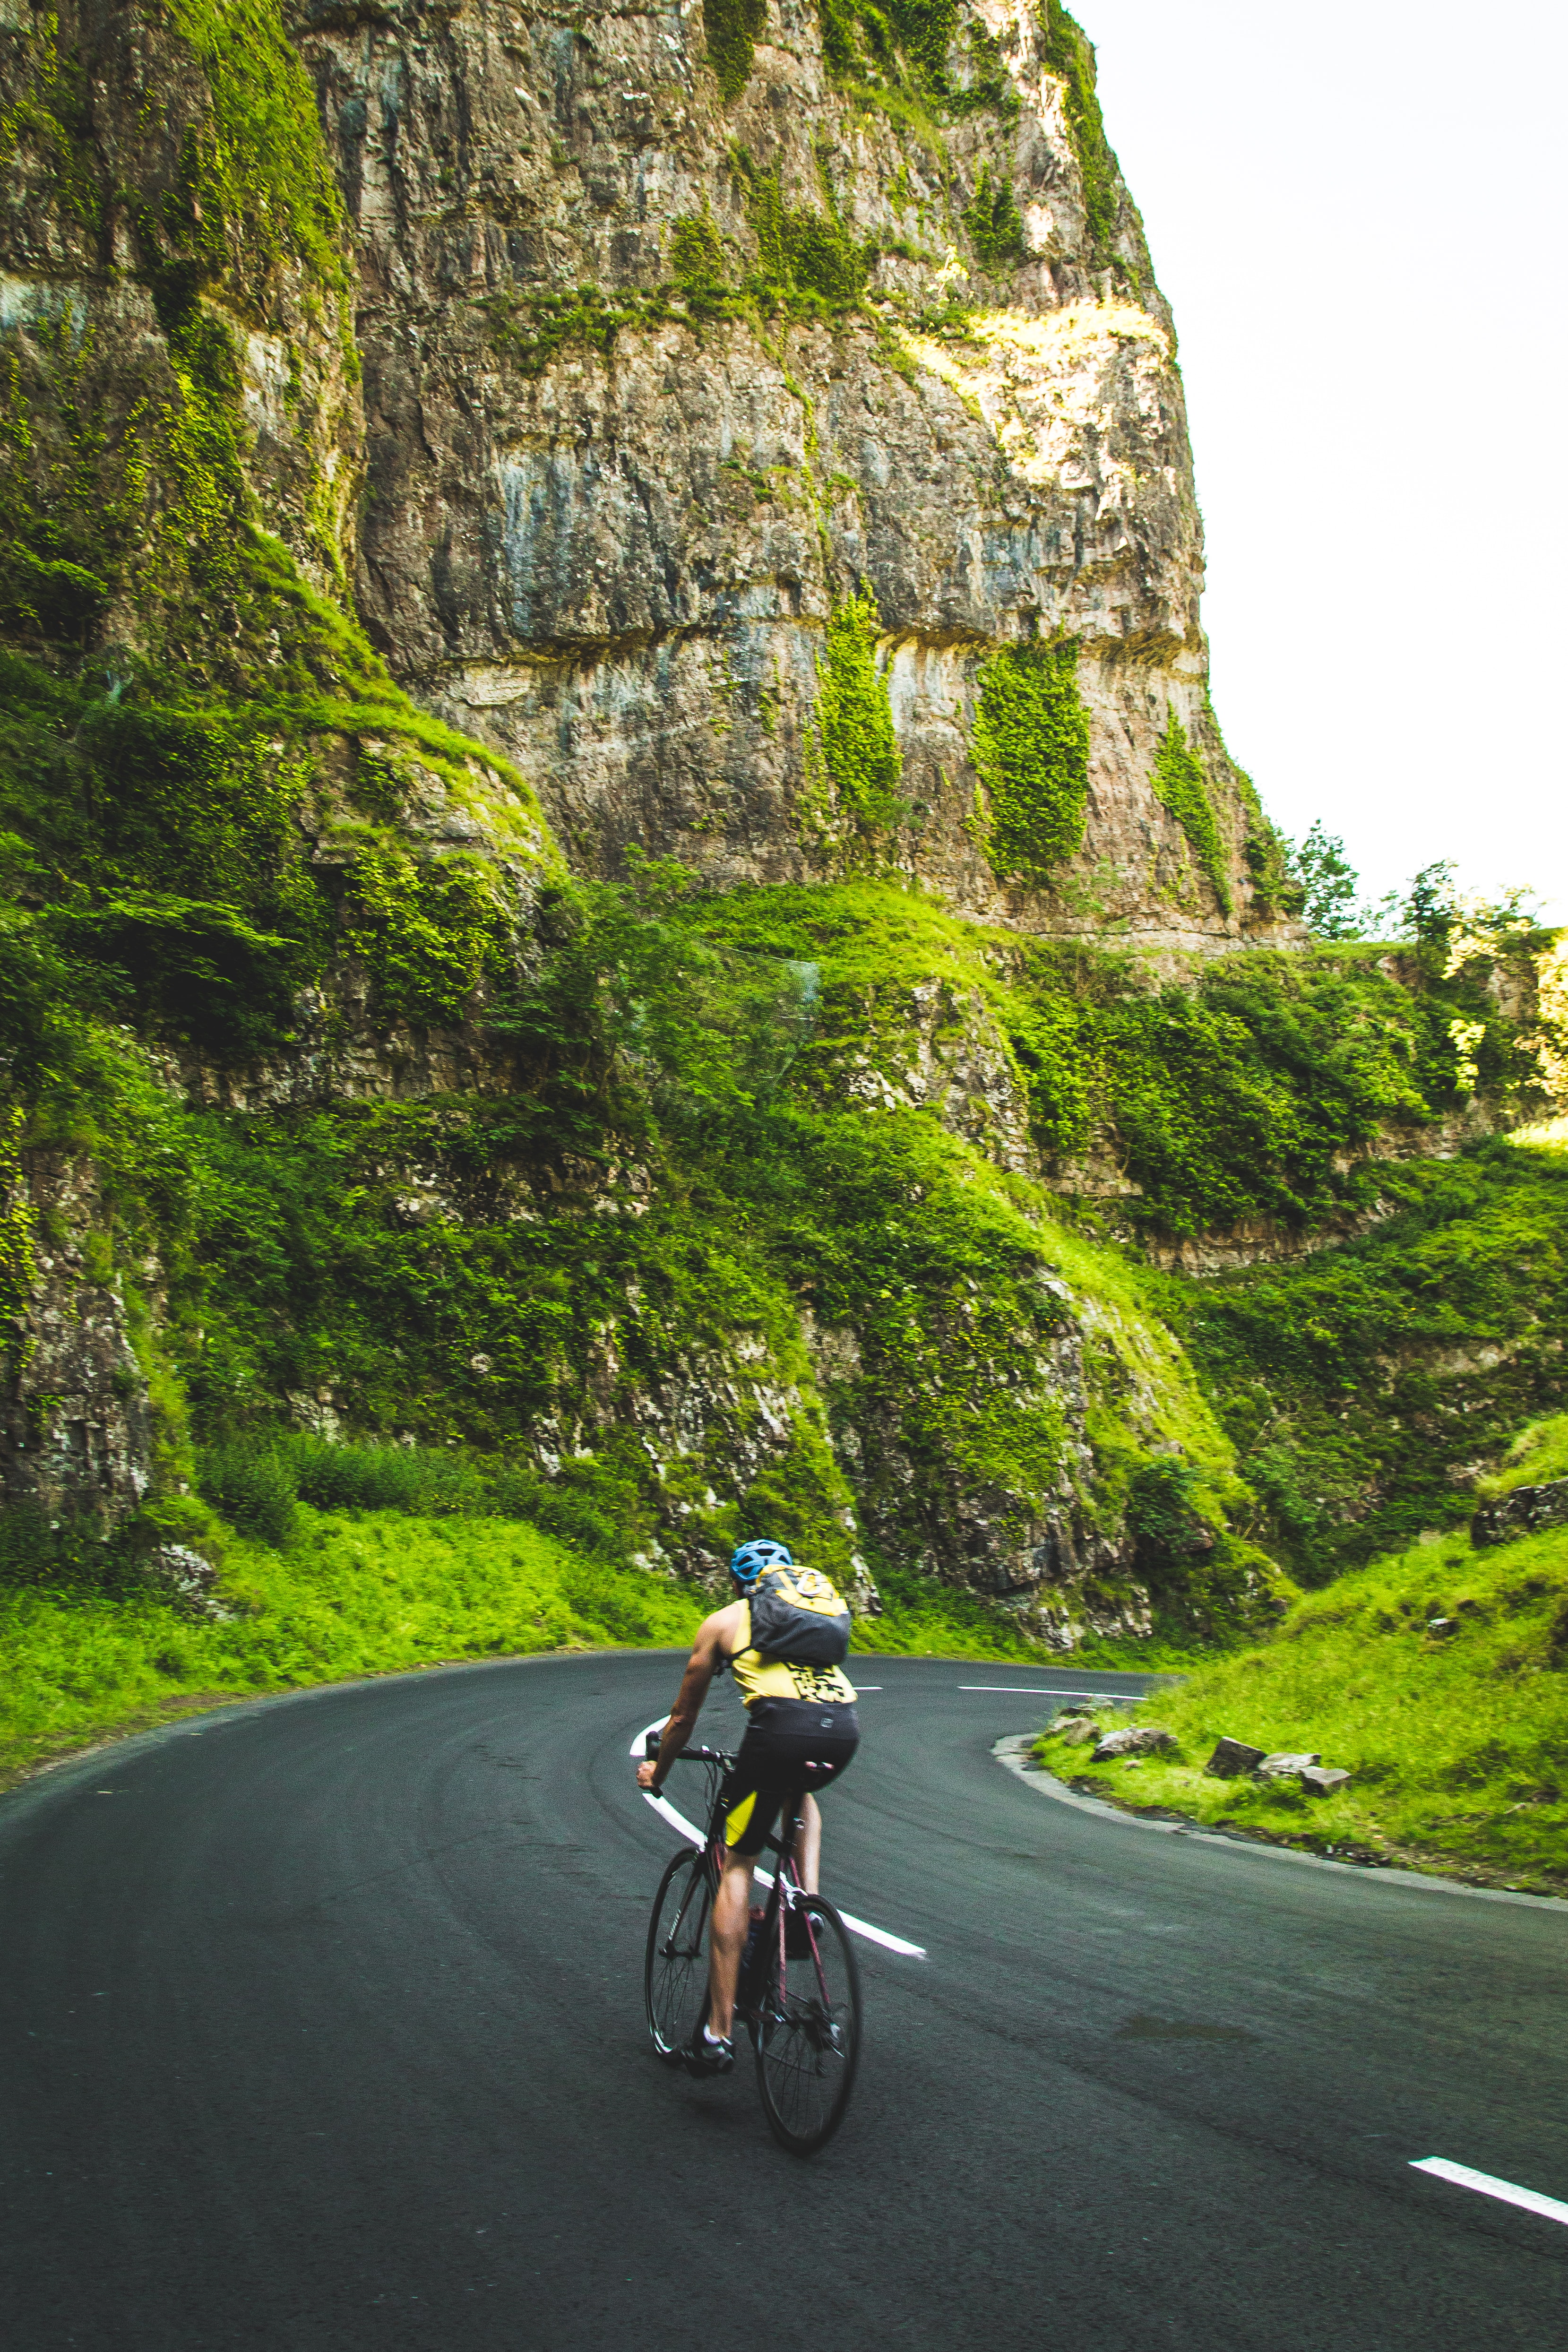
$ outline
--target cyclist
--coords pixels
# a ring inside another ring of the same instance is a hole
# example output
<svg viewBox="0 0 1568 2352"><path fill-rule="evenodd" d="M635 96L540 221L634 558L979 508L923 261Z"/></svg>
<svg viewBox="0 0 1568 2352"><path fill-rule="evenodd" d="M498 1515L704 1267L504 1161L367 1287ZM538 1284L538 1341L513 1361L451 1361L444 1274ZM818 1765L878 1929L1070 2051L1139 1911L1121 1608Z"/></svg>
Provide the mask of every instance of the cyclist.
<svg viewBox="0 0 1568 2352"><path fill-rule="evenodd" d="M748 1727L733 1769L722 1789L726 1849L710 1925L708 2009L683 2057L689 2071L700 2075L726 2074L733 2066L732 2021L740 1963L747 1931L752 1868L783 1804L805 1790L794 1856L805 1891L818 1892L821 1818L812 1794L837 1778L853 1757L859 1737L855 1689L841 1668L850 1634L848 1608L826 1577L796 1566L787 1547L767 1539L742 1543L729 1563L741 1597L710 1615L700 1627L655 1760L638 1764L638 1785L657 1793L692 1732L711 1681L729 1667L747 1709Z"/></svg>

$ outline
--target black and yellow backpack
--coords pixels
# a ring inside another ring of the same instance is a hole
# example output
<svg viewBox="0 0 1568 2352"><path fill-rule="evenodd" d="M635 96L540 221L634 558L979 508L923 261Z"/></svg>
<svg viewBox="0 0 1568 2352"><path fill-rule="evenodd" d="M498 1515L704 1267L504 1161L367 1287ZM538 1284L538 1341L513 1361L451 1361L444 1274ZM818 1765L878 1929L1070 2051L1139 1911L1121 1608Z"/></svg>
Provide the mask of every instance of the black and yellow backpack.
<svg viewBox="0 0 1568 2352"><path fill-rule="evenodd" d="M749 1587L751 1646L763 1656L815 1666L841 1665L848 1652L851 1626L849 1608L830 1580L817 1570L793 1565L768 1567Z"/></svg>

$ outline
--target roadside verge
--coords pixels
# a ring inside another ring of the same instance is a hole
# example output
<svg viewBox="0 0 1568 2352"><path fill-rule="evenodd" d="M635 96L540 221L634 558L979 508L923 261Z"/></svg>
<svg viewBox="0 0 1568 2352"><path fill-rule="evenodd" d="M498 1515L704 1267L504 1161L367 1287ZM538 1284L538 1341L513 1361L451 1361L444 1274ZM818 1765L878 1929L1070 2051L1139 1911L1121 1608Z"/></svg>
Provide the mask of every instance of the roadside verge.
<svg viewBox="0 0 1568 2352"><path fill-rule="evenodd" d="M1131 1829L1184 1838L1301 1867L1339 1872L1418 1892L1438 1892L1475 1899L1549 1908L1568 1914L1568 1899L1469 1885L1446 1877L1412 1871L1394 1864L1374 1864L1333 1859L1203 1824L1183 1816L1152 1818L1075 1791L1034 1760L1032 1751L1038 1732L1026 1732L998 1738L992 1750L996 1760L1038 1795Z"/></svg>

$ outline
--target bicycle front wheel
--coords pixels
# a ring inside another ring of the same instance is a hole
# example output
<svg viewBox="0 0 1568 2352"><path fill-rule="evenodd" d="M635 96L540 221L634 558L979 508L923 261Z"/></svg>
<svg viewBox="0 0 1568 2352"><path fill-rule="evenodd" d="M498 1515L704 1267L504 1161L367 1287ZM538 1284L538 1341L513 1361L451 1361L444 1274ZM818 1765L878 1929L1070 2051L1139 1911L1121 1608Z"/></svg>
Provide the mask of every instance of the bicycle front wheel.
<svg viewBox="0 0 1568 2352"><path fill-rule="evenodd" d="M770 1956L753 2030L760 2093L773 2136L792 2153L806 2157L825 2146L839 2126L847 2105L858 2067L861 2029L861 2000L858 1969L848 1936L834 1906L813 1895L795 1906L792 1918L806 1927L802 1958Z"/></svg>
<svg viewBox="0 0 1568 2352"><path fill-rule="evenodd" d="M689 2041L706 2004L707 1972L705 1946L710 1897L703 1853L694 1850L674 1855L663 1874L650 1918L645 1960L645 1995L648 2027L655 2052L668 2063L678 2063L681 2048Z"/></svg>

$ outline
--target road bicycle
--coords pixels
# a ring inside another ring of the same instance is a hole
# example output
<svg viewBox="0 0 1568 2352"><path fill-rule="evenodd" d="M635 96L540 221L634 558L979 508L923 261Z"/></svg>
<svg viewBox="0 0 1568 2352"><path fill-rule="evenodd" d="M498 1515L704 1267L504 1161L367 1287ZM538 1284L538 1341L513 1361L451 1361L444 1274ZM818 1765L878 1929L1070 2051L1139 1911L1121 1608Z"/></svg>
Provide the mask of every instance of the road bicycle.
<svg viewBox="0 0 1568 2352"><path fill-rule="evenodd" d="M752 2041L762 2103L773 2136L788 2151L805 2158L823 2147L839 2127L853 2087L861 2043L861 1999L858 1969L847 1930L835 1906L800 1885L793 1855L802 1790L787 1801L779 1834L766 1843L780 1859L762 1919L754 1923L738 1984L736 2016ZM700 1762L707 1769L709 1825L704 1845L678 1852L663 1873L649 1924L645 1959L645 1992L649 2035L658 2058L675 2065L708 2011L707 1928L725 1853L721 1790L735 1759L723 1751L700 1747L681 1750L679 1760ZM658 1756L658 1735L652 1736L647 1753Z"/></svg>

